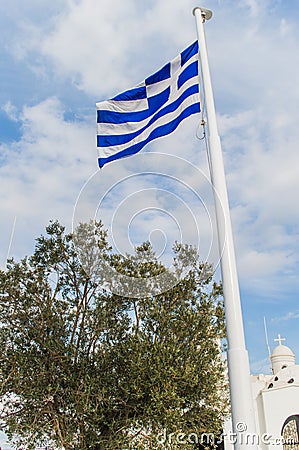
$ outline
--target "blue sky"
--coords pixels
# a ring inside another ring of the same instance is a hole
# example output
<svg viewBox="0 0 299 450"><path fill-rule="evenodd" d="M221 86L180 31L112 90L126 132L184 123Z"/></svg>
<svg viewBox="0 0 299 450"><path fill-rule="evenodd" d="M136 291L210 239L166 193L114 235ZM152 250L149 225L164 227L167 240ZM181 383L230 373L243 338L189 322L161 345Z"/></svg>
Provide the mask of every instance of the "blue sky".
<svg viewBox="0 0 299 450"><path fill-rule="evenodd" d="M199 119L194 117L182 124L175 134L157 141L143 152L142 156L107 165L100 173L97 168L95 103L132 87L173 58L197 38L192 8L197 5L189 0L149 0L145 2L138 0L55 0L45 3L34 0L1 2L0 83L0 203L1 213L0 262L4 268L15 217L16 221L10 254L18 258L33 251L34 241L51 219L59 219L70 231L74 223L96 216L103 219L119 251L128 251L132 245L152 237L158 253L165 248L164 258L173 241L183 235L186 241L198 244L198 229L203 257L217 263L215 248L209 253L210 243L215 240L212 200L204 144L196 137ZM246 338L252 371L259 372L269 370L262 318L266 315L271 349L278 332L287 338L286 342L299 357L298 329L299 319L299 208L298 203L299 181L299 128L298 40L299 1L266 0L206 1L200 5L214 10L214 18L205 25L219 129L222 141L242 300ZM147 164L157 174L156 179L140 175ZM200 195L194 199L189 188L196 182ZM158 154L155 162L145 159L148 152ZM158 152L167 154L167 164L162 164ZM158 188L156 195L146 195L153 186ZM142 215L144 206L151 209L151 214ZM199 168L189 173L189 162ZM186 221L186 210L194 212ZM168 190L178 196L170 199ZM134 211L125 206L134 203ZM188 186L181 183L188 178Z"/></svg>

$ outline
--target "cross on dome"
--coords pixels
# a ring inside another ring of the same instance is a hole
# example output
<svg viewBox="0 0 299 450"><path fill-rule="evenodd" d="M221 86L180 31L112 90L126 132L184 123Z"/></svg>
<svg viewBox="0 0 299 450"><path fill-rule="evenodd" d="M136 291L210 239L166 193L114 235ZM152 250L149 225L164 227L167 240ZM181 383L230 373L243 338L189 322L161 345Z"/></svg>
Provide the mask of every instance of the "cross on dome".
<svg viewBox="0 0 299 450"><path fill-rule="evenodd" d="M278 342L278 345L282 345L282 341L285 341L286 339L281 337L280 333L279 335L278 333L278 338L273 340L276 342Z"/></svg>

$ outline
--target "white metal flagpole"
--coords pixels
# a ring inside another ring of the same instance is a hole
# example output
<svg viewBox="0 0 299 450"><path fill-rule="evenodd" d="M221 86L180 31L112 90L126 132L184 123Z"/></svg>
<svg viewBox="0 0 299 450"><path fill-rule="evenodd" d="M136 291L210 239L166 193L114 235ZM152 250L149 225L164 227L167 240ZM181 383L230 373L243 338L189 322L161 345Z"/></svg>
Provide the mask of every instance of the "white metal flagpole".
<svg viewBox="0 0 299 450"><path fill-rule="evenodd" d="M230 388L231 408L235 448L242 450L246 448L257 449L255 420L251 388L249 362L248 355L245 344L241 305L231 223L221 144L218 132L214 102L204 30L204 22L212 17L212 12L198 6L192 11L196 19L200 59L209 135L211 181L213 185L219 248L221 255L221 265L228 348L227 357Z"/></svg>

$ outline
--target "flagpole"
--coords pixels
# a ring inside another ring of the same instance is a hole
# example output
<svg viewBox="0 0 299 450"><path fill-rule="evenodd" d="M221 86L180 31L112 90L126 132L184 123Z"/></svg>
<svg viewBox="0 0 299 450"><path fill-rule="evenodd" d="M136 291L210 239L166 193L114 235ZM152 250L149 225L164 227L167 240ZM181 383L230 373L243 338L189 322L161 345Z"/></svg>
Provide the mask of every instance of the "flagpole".
<svg viewBox="0 0 299 450"><path fill-rule="evenodd" d="M212 12L203 8L197 7L192 11L196 19L200 61L209 135L210 159L210 168L211 180L213 185L219 248L221 255L221 266L225 312L228 349L227 353L233 432L236 433L235 450L248 448L257 449L255 420L250 378L249 361L245 343L241 305L237 272L231 223L221 144L218 132L214 102L208 59L205 37L204 22L212 17Z"/></svg>

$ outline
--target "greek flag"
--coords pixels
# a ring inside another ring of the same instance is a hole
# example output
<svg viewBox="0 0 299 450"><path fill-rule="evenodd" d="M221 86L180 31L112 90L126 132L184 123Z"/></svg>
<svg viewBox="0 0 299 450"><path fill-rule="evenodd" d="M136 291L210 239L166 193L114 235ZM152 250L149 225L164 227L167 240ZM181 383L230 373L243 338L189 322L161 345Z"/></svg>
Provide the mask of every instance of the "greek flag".
<svg viewBox="0 0 299 450"><path fill-rule="evenodd" d="M137 153L147 144L153 140L173 132L184 119L193 114L200 112L198 68L198 42L195 42L181 53L177 57L137 86L109 100L97 103L97 122L98 126L97 137L97 145L99 149L99 157L98 161L101 168L108 162Z"/></svg>

